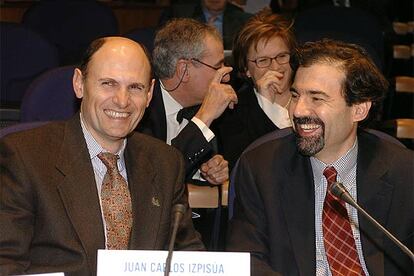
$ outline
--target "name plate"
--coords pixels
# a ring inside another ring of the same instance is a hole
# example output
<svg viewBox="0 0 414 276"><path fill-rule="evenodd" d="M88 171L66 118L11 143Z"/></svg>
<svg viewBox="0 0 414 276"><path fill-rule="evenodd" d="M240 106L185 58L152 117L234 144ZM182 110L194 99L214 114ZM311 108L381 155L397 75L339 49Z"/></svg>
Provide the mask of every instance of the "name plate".
<svg viewBox="0 0 414 276"><path fill-rule="evenodd" d="M174 251L171 263L170 276L209 276L213 275L228 276L250 276L250 253L189 251ZM97 276L130 275L163 276L168 252L166 251L142 250L98 250L97 269Z"/></svg>

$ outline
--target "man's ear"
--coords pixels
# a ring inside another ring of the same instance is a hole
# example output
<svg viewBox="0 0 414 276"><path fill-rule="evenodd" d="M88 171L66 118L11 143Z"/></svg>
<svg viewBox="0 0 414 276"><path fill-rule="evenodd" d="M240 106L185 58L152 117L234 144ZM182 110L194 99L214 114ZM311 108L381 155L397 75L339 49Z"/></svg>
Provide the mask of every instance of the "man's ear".
<svg viewBox="0 0 414 276"><path fill-rule="evenodd" d="M371 107L372 103L371 101L369 101L365 102L356 104L353 105L354 113L354 122L358 122L362 121L368 117L369 111Z"/></svg>
<svg viewBox="0 0 414 276"><path fill-rule="evenodd" d="M183 82L187 82L189 78L188 66L188 62L186 60L182 59L179 59L176 66L176 77Z"/></svg>
<svg viewBox="0 0 414 276"><path fill-rule="evenodd" d="M82 72L77 68L75 68L72 83L73 83L73 87L77 98L81 99L84 95L84 84Z"/></svg>
<svg viewBox="0 0 414 276"><path fill-rule="evenodd" d="M155 83L155 79L152 79L151 82L150 87L147 93L147 100L146 107L148 107L151 101L153 95L153 91Z"/></svg>

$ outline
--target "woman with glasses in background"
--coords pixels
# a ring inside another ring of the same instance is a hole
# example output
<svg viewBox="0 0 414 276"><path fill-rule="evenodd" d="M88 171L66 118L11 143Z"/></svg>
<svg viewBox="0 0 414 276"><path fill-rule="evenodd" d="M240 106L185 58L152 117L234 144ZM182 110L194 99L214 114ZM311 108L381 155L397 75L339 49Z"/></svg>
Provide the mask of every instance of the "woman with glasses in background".
<svg viewBox="0 0 414 276"><path fill-rule="evenodd" d="M243 77L244 81L237 93L238 103L234 110L227 110L221 124L219 137L223 155L229 163L231 169L243 150L256 139L271 131L291 126L287 109L291 99L290 90L289 92L292 76L292 71L289 63L290 55L294 51L296 44L293 33L291 29L292 23L278 14L273 14L269 11L264 11L251 18L241 30L234 42L233 49L233 59L236 71Z"/></svg>

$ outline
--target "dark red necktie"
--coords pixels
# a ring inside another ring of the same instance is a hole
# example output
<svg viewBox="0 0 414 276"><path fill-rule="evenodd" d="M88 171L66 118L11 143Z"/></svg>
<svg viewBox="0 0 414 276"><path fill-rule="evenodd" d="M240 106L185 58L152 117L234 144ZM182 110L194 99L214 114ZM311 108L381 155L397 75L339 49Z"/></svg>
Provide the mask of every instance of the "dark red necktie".
<svg viewBox="0 0 414 276"><path fill-rule="evenodd" d="M345 206L345 203L336 198L330 191L331 185L336 181L337 173L334 167L330 166L325 169L323 173L326 178L328 183L327 192L325 199L323 209L322 222L325 249L329 265L333 276L346 275L352 276L361 275L365 275L361 266L356 248L355 241L352 232L351 226Z"/></svg>

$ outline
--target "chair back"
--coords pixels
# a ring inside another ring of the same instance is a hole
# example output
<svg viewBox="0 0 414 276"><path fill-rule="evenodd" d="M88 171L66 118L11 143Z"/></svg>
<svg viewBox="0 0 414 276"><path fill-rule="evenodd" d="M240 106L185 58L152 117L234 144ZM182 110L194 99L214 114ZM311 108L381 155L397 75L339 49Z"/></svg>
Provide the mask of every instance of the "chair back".
<svg viewBox="0 0 414 276"><path fill-rule="evenodd" d="M295 33L299 43L303 43L307 41L315 41L324 38L329 38L359 45L365 49L381 71L384 67L384 32L379 20L374 16L360 9L351 7L336 7L332 5L321 5L301 12L296 16L294 26Z"/></svg>
<svg viewBox="0 0 414 276"><path fill-rule="evenodd" d="M132 30L126 34L124 36L137 42L138 42L144 46L148 51L151 54L153 50L154 46L155 32L155 28L151 27L144 27L142 28L137 28Z"/></svg>
<svg viewBox="0 0 414 276"><path fill-rule="evenodd" d="M73 88L72 79L75 66L63 66L47 71L32 82L28 88L22 101L20 117L21 122L40 121L47 121L64 120L73 116L79 110L79 101L76 97Z"/></svg>
<svg viewBox="0 0 414 276"><path fill-rule="evenodd" d="M282 129L278 129L267 134L259 138L252 143L244 150L242 154L251 150L268 141L284 137L292 133L292 128L286 128ZM228 195L228 219L230 220L231 219L233 215L234 201L236 195L234 186L235 184L235 178L236 172L238 168L239 163L238 159L232 170L230 174L229 186Z"/></svg>
<svg viewBox="0 0 414 276"><path fill-rule="evenodd" d="M39 127L49 122L44 121L46 122L42 122L38 121L40 122L31 122L19 123L0 129L0 139L4 137L9 134L14 133Z"/></svg>
<svg viewBox="0 0 414 276"><path fill-rule="evenodd" d="M56 46L59 52L60 60L60 65L68 65L78 63L90 42L99 37L117 35L119 34L118 23L116 18L111 8L104 3L96 1L46 1L39 1L31 6L23 15L22 22L25 26L37 32L43 36Z"/></svg>
<svg viewBox="0 0 414 276"><path fill-rule="evenodd" d="M50 68L57 67L59 62L57 49L53 45L36 33L26 28L22 24L12 23L0 22L1 63L0 78L1 80L0 101L3 105L8 104L18 107L23 97L24 92L32 80L43 72Z"/></svg>

